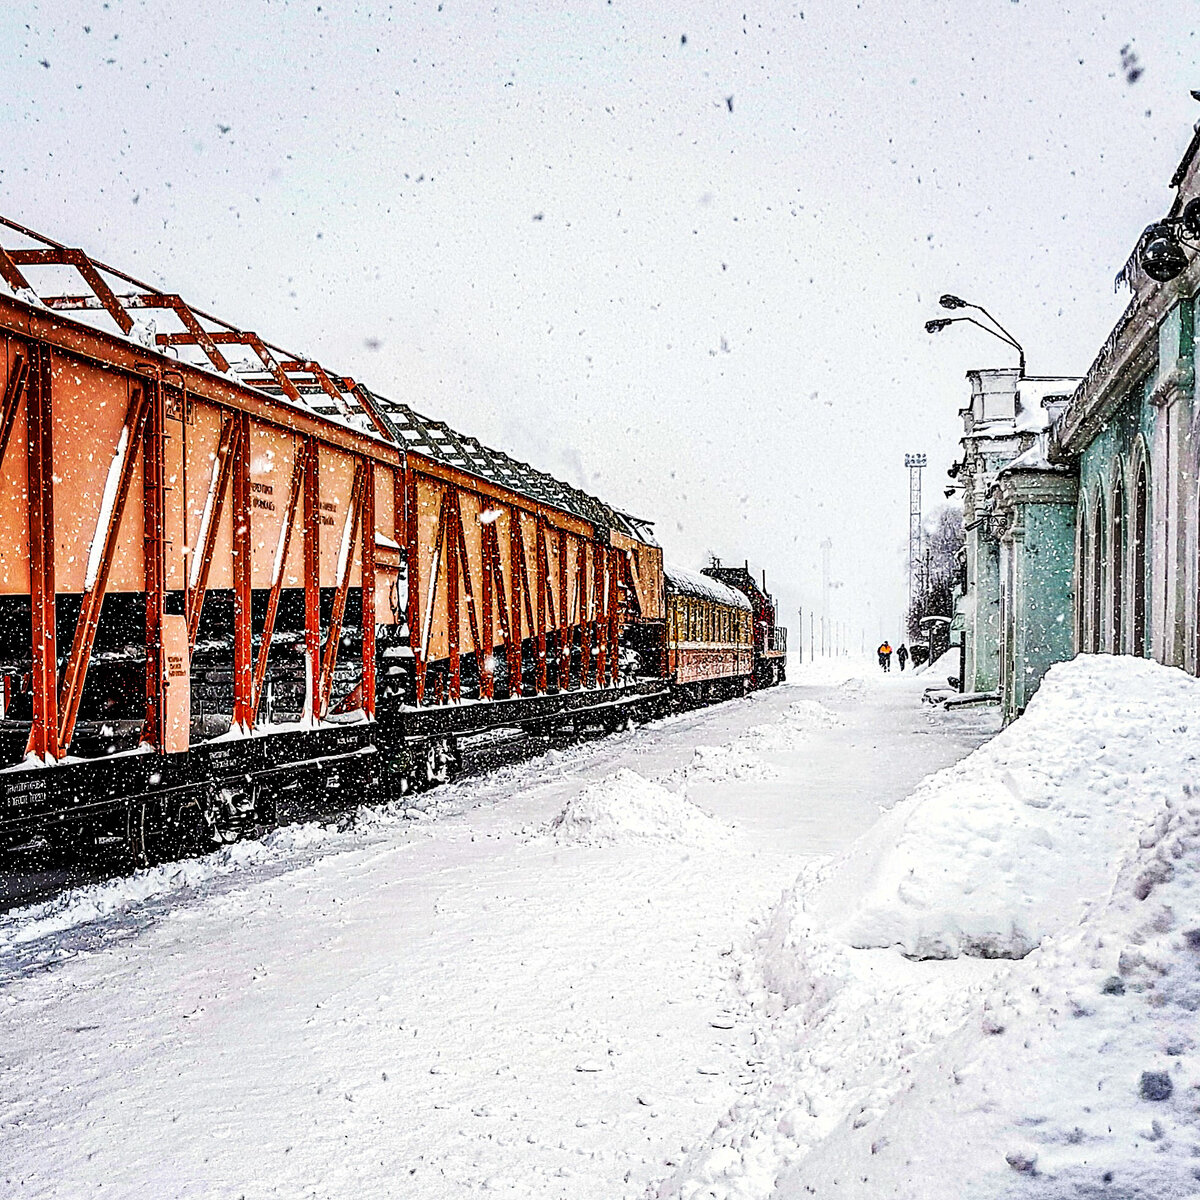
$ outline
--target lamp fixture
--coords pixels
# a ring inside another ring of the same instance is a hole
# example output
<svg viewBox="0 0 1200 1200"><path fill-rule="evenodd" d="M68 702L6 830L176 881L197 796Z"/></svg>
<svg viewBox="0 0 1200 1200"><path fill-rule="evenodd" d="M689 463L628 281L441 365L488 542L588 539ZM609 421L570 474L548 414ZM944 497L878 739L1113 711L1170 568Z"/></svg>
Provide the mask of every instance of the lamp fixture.
<svg viewBox="0 0 1200 1200"><path fill-rule="evenodd" d="M1139 240L1135 256L1146 275L1157 282L1168 282L1176 278L1186 270L1189 260L1184 248L1196 250L1200 247L1194 244L1200 237L1200 197L1194 197L1185 204L1177 216L1169 216L1146 227Z"/></svg>
<svg viewBox="0 0 1200 1200"><path fill-rule="evenodd" d="M1024 379L1026 367L1024 350L1014 337L982 306L966 301L955 295L947 293L938 298L940 306L948 310L973 309L987 319L991 324L985 324L974 317L968 315L945 318L934 318L925 322L926 333L933 334L940 332L953 323L958 322L972 323L1017 350L1019 357L1019 377Z"/></svg>

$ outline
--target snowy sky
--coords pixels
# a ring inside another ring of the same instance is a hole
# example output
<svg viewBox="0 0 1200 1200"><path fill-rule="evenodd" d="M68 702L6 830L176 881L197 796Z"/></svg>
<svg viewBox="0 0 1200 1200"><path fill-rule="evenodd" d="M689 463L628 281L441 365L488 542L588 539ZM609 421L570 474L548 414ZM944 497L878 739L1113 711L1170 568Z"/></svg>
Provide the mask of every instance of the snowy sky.
<svg viewBox="0 0 1200 1200"><path fill-rule="evenodd" d="M968 367L1009 364L1007 350L966 325L929 339L921 327L947 289L987 305L1025 344L1031 373L1083 373L1125 302L1111 284L1141 228L1169 205L1168 180L1198 117L1194 3L1164 0L1061 4L1061 0L805 0L789 3L438 3L10 0L0 8L0 212L161 286L655 521L669 559L698 568L711 553L765 567L788 615L819 598L821 538L830 536L837 601L854 628L895 637L903 596L908 450L927 451L926 500L939 500L955 447Z"/></svg>

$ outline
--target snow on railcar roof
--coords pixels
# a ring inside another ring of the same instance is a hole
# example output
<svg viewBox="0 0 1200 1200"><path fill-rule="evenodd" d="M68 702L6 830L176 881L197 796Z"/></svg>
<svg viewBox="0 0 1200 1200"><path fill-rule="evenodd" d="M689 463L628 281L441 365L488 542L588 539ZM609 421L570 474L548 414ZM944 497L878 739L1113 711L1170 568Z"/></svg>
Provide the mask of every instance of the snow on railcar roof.
<svg viewBox="0 0 1200 1200"><path fill-rule="evenodd" d="M575 515L595 525L616 527L627 535L646 541L647 535L637 522L593 496L527 464L486 446L473 437L459 433L446 424L421 415L407 405L373 394L377 406L395 429L399 445L441 463L480 477L516 493Z"/></svg>
<svg viewBox="0 0 1200 1200"><path fill-rule="evenodd" d="M750 601L740 592L708 576L679 567L673 564L664 563L664 575L669 586L679 593L713 601L748 611L753 611Z"/></svg>
<svg viewBox="0 0 1200 1200"><path fill-rule="evenodd" d="M407 406L377 395L360 383L327 372L318 362L290 353L201 310L188 307L178 295L169 294L0 216L6 240L15 237L21 248L13 246L0 260L0 290L22 303L69 313L67 318L111 334L106 324L115 322L120 337L204 371L283 399L318 417L480 477L517 494L572 514L600 528L615 528L625 535L655 546L650 522L633 517L585 492L418 413ZM17 262L27 271L34 263L39 271L70 277L77 291L77 270L90 291L89 295L42 295L27 283ZM184 332L159 332L156 318L146 316L144 310L174 315ZM232 345L255 351L253 357L233 358ZM114 287L137 289L116 294ZM201 319L216 328L204 329Z"/></svg>

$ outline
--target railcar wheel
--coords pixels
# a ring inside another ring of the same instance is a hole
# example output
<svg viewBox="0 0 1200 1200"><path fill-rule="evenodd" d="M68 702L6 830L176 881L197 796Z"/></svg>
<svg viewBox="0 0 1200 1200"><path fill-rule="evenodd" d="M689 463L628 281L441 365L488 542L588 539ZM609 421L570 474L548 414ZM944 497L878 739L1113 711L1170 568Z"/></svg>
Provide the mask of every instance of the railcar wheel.
<svg viewBox="0 0 1200 1200"><path fill-rule="evenodd" d="M453 773L456 757L449 738L432 739L426 745L424 753L418 764L418 777L422 788L430 788L449 781Z"/></svg>
<svg viewBox="0 0 1200 1200"><path fill-rule="evenodd" d="M179 848L172 828L160 804L147 800L129 804L127 812L126 850L135 869L150 867L167 860L177 854Z"/></svg>

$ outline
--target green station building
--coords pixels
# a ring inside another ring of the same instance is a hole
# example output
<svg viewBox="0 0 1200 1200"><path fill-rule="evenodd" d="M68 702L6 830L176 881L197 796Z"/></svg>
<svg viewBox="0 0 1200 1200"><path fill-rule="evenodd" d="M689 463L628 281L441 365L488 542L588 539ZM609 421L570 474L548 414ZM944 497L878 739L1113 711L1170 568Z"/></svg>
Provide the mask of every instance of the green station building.
<svg viewBox="0 0 1200 1200"><path fill-rule="evenodd" d="M1048 425L989 481L984 520L997 541L998 688L1006 721L1020 714L1050 665L1079 653L1137 654L1196 673L1200 663L1200 437L1195 396L1195 298L1200 289L1200 255L1189 243L1200 242L1200 131L1198 127L1170 183L1175 195L1166 216L1142 234L1119 277L1131 290L1130 302L1082 380L1066 398L1043 397Z"/></svg>

